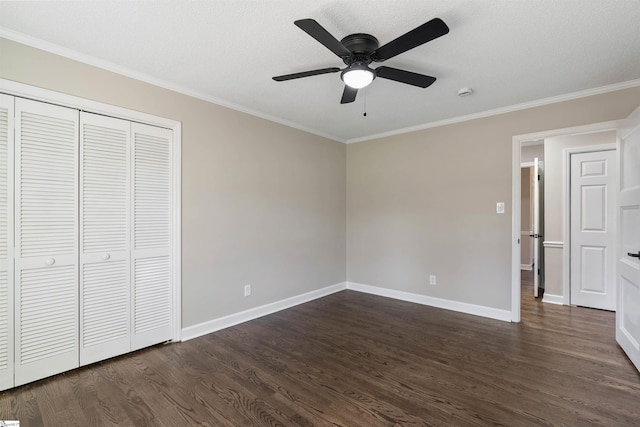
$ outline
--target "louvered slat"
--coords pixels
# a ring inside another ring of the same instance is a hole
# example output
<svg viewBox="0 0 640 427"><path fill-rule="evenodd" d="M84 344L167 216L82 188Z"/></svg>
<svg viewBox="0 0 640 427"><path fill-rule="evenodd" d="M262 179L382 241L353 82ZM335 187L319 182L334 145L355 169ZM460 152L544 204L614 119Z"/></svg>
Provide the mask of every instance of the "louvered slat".
<svg viewBox="0 0 640 427"><path fill-rule="evenodd" d="M9 108L5 107L0 107L0 259L7 259L9 246L8 233L9 229L8 218L8 197L10 196L8 184L9 182L8 167L9 127L10 129L9 118Z"/></svg>
<svg viewBox="0 0 640 427"><path fill-rule="evenodd" d="M22 111L20 133L21 142L20 163L20 236L19 249L21 257L49 256L53 254L74 254L77 250L76 210L77 186L76 171L77 121L26 111Z"/></svg>
<svg viewBox="0 0 640 427"><path fill-rule="evenodd" d="M13 263L13 142L14 98L0 93L0 391L14 386L14 304Z"/></svg>
<svg viewBox="0 0 640 427"><path fill-rule="evenodd" d="M82 314L83 318L83 348L123 338L128 340L129 326L128 318L129 308L128 278L129 274L127 260L106 263L83 265L83 296L84 301Z"/></svg>
<svg viewBox="0 0 640 427"><path fill-rule="evenodd" d="M48 267L45 274L39 269L21 271L20 282L21 286L19 300L21 317L20 340L20 351L17 362L23 365L65 353L72 352L77 348L77 297L76 270L75 266Z"/></svg>
<svg viewBox="0 0 640 427"><path fill-rule="evenodd" d="M171 321L172 305L172 275L170 250L171 240L171 148L172 134L170 130L137 124L132 124L133 146L133 167L132 171L133 187L133 326L132 348L136 349L168 340L172 337Z"/></svg>
<svg viewBox="0 0 640 427"><path fill-rule="evenodd" d="M130 234L129 230L130 182L129 176L131 123L127 121L82 112L80 141L81 151L80 169L81 173L81 224L80 228L81 256L81 317L80 322L81 334L80 361L82 365L92 363L130 351L131 322L130 261Z"/></svg>
<svg viewBox="0 0 640 427"><path fill-rule="evenodd" d="M135 133L134 170L134 249L168 247L170 242L170 170L169 166L170 156L170 143L169 139L141 133Z"/></svg>
<svg viewBox="0 0 640 427"><path fill-rule="evenodd" d="M10 312L9 307L9 288L8 275L6 271L0 271L0 371L4 371L10 368L9 352L12 351L12 343L8 343L11 336L9 328L11 327L12 321L8 316Z"/></svg>
<svg viewBox="0 0 640 427"><path fill-rule="evenodd" d="M136 284L134 299L135 320L134 333L139 334L151 330L159 328L168 328L170 324L171 304L171 290L169 256L141 259L135 261L134 274L134 280Z"/></svg>
<svg viewBox="0 0 640 427"><path fill-rule="evenodd" d="M79 114L77 110L16 98L15 155L16 182L15 187L16 207L15 227L16 247L15 261L16 281L15 384L19 385L79 366L78 265L78 134Z"/></svg>
<svg viewBox="0 0 640 427"><path fill-rule="evenodd" d="M82 160L82 185L83 225L82 230L83 252L114 251L128 250L128 178L128 132L123 129L117 129L85 123L82 127L82 145L83 149Z"/></svg>

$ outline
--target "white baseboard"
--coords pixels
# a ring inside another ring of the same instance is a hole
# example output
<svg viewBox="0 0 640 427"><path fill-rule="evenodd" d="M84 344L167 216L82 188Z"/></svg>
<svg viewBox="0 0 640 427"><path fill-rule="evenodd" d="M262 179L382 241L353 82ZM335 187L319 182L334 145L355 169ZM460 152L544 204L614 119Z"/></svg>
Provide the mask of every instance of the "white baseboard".
<svg viewBox="0 0 640 427"><path fill-rule="evenodd" d="M521 264L520 269L524 271L531 271L533 268L533 264Z"/></svg>
<svg viewBox="0 0 640 427"><path fill-rule="evenodd" d="M186 341L192 339L255 319L347 289L439 308L510 322L512 317L510 311L422 295L351 282L341 283L247 310L184 328L181 332L181 341Z"/></svg>
<svg viewBox="0 0 640 427"><path fill-rule="evenodd" d="M351 282L347 282L347 289L396 299L459 312L510 322L512 318L512 314L510 310L505 310L488 307L428 296L389 289Z"/></svg>
<svg viewBox="0 0 640 427"><path fill-rule="evenodd" d="M560 295L557 295L549 294L545 292L543 296L542 302L560 305L564 305L564 297Z"/></svg>
<svg viewBox="0 0 640 427"><path fill-rule="evenodd" d="M254 308L191 326L182 329L181 340L185 341L245 322L301 304L347 289L346 282L345 282L320 289Z"/></svg>

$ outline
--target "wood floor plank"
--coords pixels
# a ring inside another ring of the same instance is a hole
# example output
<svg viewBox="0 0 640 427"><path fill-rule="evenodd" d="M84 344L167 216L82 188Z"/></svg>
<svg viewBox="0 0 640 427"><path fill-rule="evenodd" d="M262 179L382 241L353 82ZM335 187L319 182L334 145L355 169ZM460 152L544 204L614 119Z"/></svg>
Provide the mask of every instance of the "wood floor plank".
<svg viewBox="0 0 640 427"><path fill-rule="evenodd" d="M523 275L522 321L518 325L355 292L345 291L183 343L156 346L0 393L0 419L20 419L21 427L71 425L84 426L367 426L528 426L551 425L582 426L640 426L640 375L615 343L615 313L578 307L554 306L528 296L533 292L527 277Z"/></svg>

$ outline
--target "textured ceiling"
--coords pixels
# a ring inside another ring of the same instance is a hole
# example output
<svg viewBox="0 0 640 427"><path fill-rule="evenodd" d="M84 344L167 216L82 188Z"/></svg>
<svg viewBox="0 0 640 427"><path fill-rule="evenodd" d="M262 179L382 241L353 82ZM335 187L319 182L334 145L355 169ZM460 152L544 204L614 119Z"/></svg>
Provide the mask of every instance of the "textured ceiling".
<svg viewBox="0 0 640 427"><path fill-rule="evenodd" d="M208 100L346 142L426 126L497 109L626 82L640 84L640 2L636 0L290 0L221 0L217 1L90 1L0 2L0 36L26 43ZM328 74L284 82L273 82L272 76L327 67L344 67L339 58L293 24L295 19L314 18L339 40L350 33L365 32L377 37L381 45L435 17L441 17L451 29L449 34L386 61L384 65L436 76L438 80L426 90L379 78L359 93L355 103L339 105L343 85L338 74ZM463 98L456 96L461 87L472 87L475 94Z"/></svg>

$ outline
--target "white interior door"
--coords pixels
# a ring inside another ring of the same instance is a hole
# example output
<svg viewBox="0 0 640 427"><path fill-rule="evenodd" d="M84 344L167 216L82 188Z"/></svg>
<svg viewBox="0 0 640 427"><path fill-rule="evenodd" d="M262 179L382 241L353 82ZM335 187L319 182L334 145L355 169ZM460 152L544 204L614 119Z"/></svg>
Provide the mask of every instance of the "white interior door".
<svg viewBox="0 0 640 427"><path fill-rule="evenodd" d="M533 246L533 269L534 291L534 297L539 298L540 278L541 267L540 264L540 243L541 239L540 230L540 180L539 182L540 171L539 158L534 158L533 175L531 178L533 181L532 200L533 204L532 213L533 216L532 221L533 236L532 234Z"/></svg>
<svg viewBox="0 0 640 427"><path fill-rule="evenodd" d="M14 97L0 94L0 391L14 386L14 334L13 257L13 142Z"/></svg>
<svg viewBox="0 0 640 427"><path fill-rule="evenodd" d="M616 307L615 263L616 243L616 182L617 178L616 155L615 150L571 154L571 193L570 272L570 304L613 311Z"/></svg>
<svg viewBox="0 0 640 427"><path fill-rule="evenodd" d="M618 245L617 262L617 287L618 293L616 317L616 339L635 366L640 370L640 107L624 123L618 130L619 156L620 169L619 174L618 212L619 230L617 241Z"/></svg>
<svg viewBox="0 0 640 427"><path fill-rule="evenodd" d="M15 271L16 279L15 312L15 386L75 368L79 366L78 351L78 204L78 133L79 111L16 97L15 102L15 194Z"/></svg>
<svg viewBox="0 0 640 427"><path fill-rule="evenodd" d="M130 232L129 226L130 182L129 176L130 152L130 122L118 119L82 112L81 117L80 154L80 353L80 364L84 365L128 352L130 348Z"/></svg>

